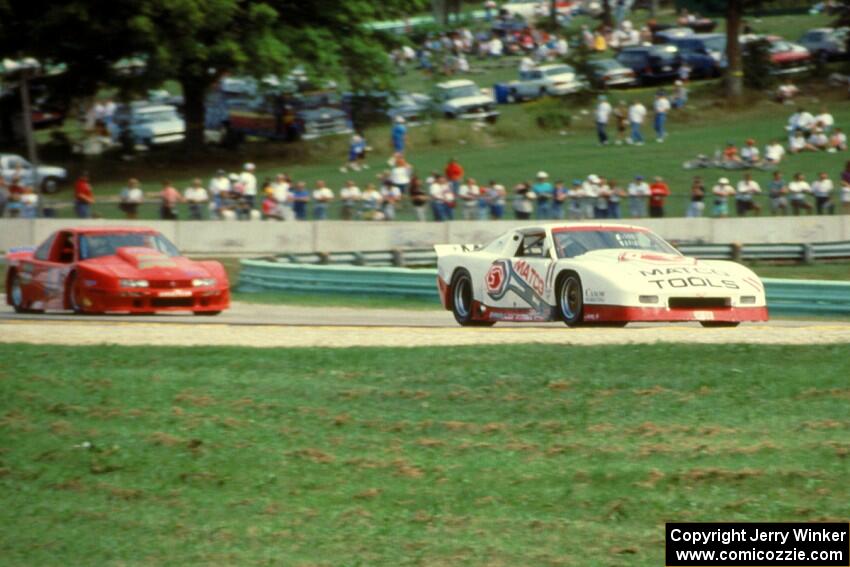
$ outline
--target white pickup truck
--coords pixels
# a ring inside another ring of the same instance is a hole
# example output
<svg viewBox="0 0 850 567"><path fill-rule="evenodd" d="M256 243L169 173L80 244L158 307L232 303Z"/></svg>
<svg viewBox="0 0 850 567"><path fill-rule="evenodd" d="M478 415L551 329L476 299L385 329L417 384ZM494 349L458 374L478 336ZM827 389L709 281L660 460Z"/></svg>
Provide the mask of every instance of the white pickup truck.
<svg viewBox="0 0 850 567"><path fill-rule="evenodd" d="M445 118L481 119L495 123L500 113L494 109L495 101L492 95L486 94L471 80L459 79L437 84L432 98Z"/></svg>
<svg viewBox="0 0 850 567"><path fill-rule="evenodd" d="M551 64L539 66L530 70L520 72L519 80L510 82L508 86L508 99L513 101L533 99L548 95L553 96L561 96L577 92L585 87L585 83L578 77L574 68L566 64Z"/></svg>

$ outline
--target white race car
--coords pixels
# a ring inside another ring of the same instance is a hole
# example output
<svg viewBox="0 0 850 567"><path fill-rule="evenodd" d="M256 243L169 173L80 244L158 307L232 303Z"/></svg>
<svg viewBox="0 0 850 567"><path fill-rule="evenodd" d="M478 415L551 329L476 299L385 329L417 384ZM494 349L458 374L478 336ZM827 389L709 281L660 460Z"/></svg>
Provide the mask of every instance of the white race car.
<svg viewBox="0 0 850 567"><path fill-rule="evenodd" d="M489 326L501 321L531 322L563 320L568 326L589 325L625 326L629 322L699 321L704 326L736 326L742 321L766 321L768 317L764 287L760 280L751 270L735 262L699 260L681 255L674 247L646 228L619 224L574 224L536 225L510 230L482 248L469 245L435 245L438 261L438 285L442 303L462 326Z"/></svg>

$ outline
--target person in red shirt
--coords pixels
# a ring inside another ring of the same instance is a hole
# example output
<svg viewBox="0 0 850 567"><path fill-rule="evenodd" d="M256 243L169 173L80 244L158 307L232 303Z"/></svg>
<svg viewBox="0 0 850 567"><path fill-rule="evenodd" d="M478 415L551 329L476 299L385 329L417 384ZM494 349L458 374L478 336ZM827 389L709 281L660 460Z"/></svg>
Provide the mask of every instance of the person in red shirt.
<svg viewBox="0 0 850 567"><path fill-rule="evenodd" d="M668 186L661 177L655 177L654 181L650 186L650 196L649 201L650 217L655 218L660 218L664 216L664 206L665 200L670 194L670 190Z"/></svg>
<svg viewBox="0 0 850 567"><path fill-rule="evenodd" d="M87 172L83 172L81 176L77 179L74 190L75 202L74 206L77 217L82 219L91 218L91 207L95 201L92 187L89 182L89 178Z"/></svg>
<svg viewBox="0 0 850 567"><path fill-rule="evenodd" d="M184 201L184 200L179 191L174 187L170 181L163 182L163 188L160 194L161 202L160 215L163 220L178 220L178 215L177 204Z"/></svg>
<svg viewBox="0 0 850 567"><path fill-rule="evenodd" d="M451 186L453 192L456 196L465 173L463 167L459 164L455 158L451 158L446 167L444 173Z"/></svg>

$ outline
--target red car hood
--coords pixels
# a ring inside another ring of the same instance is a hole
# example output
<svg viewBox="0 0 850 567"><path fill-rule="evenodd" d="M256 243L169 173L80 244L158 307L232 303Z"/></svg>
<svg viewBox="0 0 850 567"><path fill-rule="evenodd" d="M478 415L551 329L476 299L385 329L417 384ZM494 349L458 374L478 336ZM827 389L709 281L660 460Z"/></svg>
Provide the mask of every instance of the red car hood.
<svg viewBox="0 0 850 567"><path fill-rule="evenodd" d="M771 62L775 64L784 64L808 60L811 58L810 53L789 51L789 52L774 53L770 55Z"/></svg>
<svg viewBox="0 0 850 567"><path fill-rule="evenodd" d="M108 272L118 278L167 279L203 278L212 276L202 265L184 257L170 257L152 248L136 247L124 247L119 249L115 255L102 257L81 261L80 264L95 270Z"/></svg>

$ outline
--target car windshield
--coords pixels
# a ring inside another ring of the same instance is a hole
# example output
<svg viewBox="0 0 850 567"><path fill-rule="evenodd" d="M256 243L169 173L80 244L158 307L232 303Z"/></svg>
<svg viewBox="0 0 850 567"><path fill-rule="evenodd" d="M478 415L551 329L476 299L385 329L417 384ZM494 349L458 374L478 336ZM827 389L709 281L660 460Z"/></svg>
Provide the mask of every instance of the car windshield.
<svg viewBox="0 0 850 567"><path fill-rule="evenodd" d="M717 37L707 38L703 40L705 46L707 50L712 51L717 51L721 52L725 51L726 47L726 38L719 36Z"/></svg>
<svg viewBox="0 0 850 567"><path fill-rule="evenodd" d="M677 55L678 51L676 47L672 45L663 45L659 46L654 46L651 50L652 55L659 58L663 60L669 60L673 59Z"/></svg>
<svg viewBox="0 0 850 567"><path fill-rule="evenodd" d="M592 65L602 70L608 70L621 68L622 66L618 61L611 59L607 59L603 60L599 60L591 62Z"/></svg>
<svg viewBox="0 0 850 567"><path fill-rule="evenodd" d="M318 108L326 106L335 106L340 104L341 100L339 94L334 92L317 92L313 93L299 95L296 99L298 106L304 108Z"/></svg>
<svg viewBox="0 0 850 567"><path fill-rule="evenodd" d="M147 112L138 114L138 121L146 123L165 122L178 120L179 118L175 111L157 111L155 112Z"/></svg>
<svg viewBox="0 0 850 567"><path fill-rule="evenodd" d="M651 232L623 229L600 229L602 230L554 231L553 237L559 258L573 258L594 250L613 249L639 250L669 254L679 255L678 251L662 239Z"/></svg>
<svg viewBox="0 0 850 567"><path fill-rule="evenodd" d="M552 76L566 74L570 73L574 73L574 69L567 65L564 65L549 69L544 72L548 76Z"/></svg>
<svg viewBox="0 0 850 567"><path fill-rule="evenodd" d="M479 96L480 92L477 86L473 84L469 85L466 85L449 88L444 90L448 99L462 98Z"/></svg>
<svg viewBox="0 0 850 567"><path fill-rule="evenodd" d="M778 40L773 42L772 41L770 48L770 52L777 53L781 53L786 52L794 50L793 49L792 45L786 41Z"/></svg>
<svg viewBox="0 0 850 567"><path fill-rule="evenodd" d="M84 260L106 256L116 255L118 249L124 247L141 247L154 249L169 257L180 256L179 250L165 237L158 233L128 232L130 233L110 233L81 235L80 240L80 258Z"/></svg>

